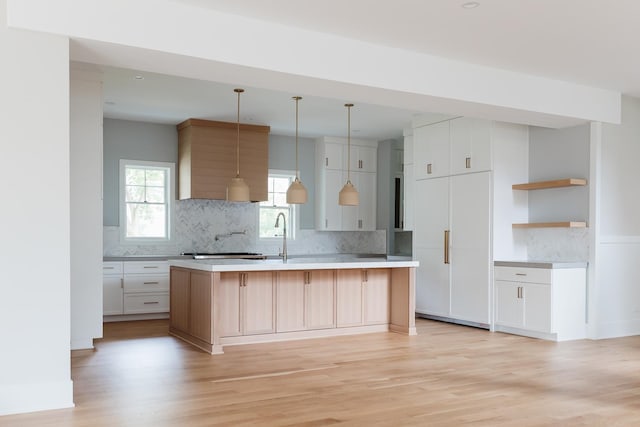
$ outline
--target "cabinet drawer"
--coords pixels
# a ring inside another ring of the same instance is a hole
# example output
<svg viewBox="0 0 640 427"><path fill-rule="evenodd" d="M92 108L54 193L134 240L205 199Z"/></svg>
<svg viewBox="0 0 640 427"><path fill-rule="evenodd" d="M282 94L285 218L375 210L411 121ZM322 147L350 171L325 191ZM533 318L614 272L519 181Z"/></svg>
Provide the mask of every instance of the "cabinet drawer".
<svg viewBox="0 0 640 427"><path fill-rule="evenodd" d="M494 276L495 280L520 282L535 283L541 283L550 284L551 282L552 271L550 269L538 268L503 267L495 267L494 272Z"/></svg>
<svg viewBox="0 0 640 427"><path fill-rule="evenodd" d="M109 262L103 262L103 275L122 275L123 271L123 262L115 262L111 261Z"/></svg>
<svg viewBox="0 0 640 427"><path fill-rule="evenodd" d="M156 313L157 312L169 312L169 294L165 292L163 293L151 293L129 294L124 294L124 314Z"/></svg>
<svg viewBox="0 0 640 427"><path fill-rule="evenodd" d="M169 275L137 275L135 276L125 276L124 281L124 293L137 292L150 292L169 291Z"/></svg>
<svg viewBox="0 0 640 427"><path fill-rule="evenodd" d="M128 261L124 263L124 274L160 274L169 273L169 266L168 261Z"/></svg>

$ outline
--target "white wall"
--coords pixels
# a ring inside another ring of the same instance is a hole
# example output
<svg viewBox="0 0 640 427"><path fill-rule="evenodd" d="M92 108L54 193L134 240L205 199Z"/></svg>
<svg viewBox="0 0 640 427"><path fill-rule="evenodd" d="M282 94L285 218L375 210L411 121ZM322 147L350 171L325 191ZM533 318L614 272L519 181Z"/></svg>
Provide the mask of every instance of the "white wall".
<svg viewBox="0 0 640 427"><path fill-rule="evenodd" d="M210 8L194 6L188 2L145 0L130 1L124 0L57 0L12 0L11 24L21 28L66 35L79 40L74 43L74 59L82 61L242 85L377 104L426 112L436 111L497 120L547 126L575 124L590 120L618 123L620 93L572 83L457 61L416 52L363 42L353 39L221 13ZM149 19L149 11L153 11L153 19Z"/></svg>
<svg viewBox="0 0 640 427"><path fill-rule="evenodd" d="M101 74L90 67L74 64L71 73L70 96L70 124L71 240L70 252L71 260L71 350L93 348L93 339L102 337L102 170L102 89Z"/></svg>
<svg viewBox="0 0 640 427"><path fill-rule="evenodd" d="M590 214L592 229L589 296L589 332L591 338L605 338L640 334L640 271L637 264L640 259L640 199L637 186L640 181L640 168L637 163L640 156L640 99L623 97L621 125L593 124L592 129L592 155L591 196L598 203L592 203Z"/></svg>
<svg viewBox="0 0 640 427"><path fill-rule="evenodd" d="M6 0L0 0L0 113L0 158L4 160L0 172L0 191L3 201L0 211L0 270L2 274L0 290L0 415L14 413L73 406L72 385L70 373L70 226L69 131L69 71L68 38L8 29L6 23Z"/></svg>
<svg viewBox="0 0 640 427"><path fill-rule="evenodd" d="M495 122L492 131L494 165L493 180L493 260L527 259L526 236L518 230L512 228L513 223L523 223L528 221L528 196L526 192L512 190L512 184L527 182L528 178L528 158L529 140L528 127L505 123Z"/></svg>

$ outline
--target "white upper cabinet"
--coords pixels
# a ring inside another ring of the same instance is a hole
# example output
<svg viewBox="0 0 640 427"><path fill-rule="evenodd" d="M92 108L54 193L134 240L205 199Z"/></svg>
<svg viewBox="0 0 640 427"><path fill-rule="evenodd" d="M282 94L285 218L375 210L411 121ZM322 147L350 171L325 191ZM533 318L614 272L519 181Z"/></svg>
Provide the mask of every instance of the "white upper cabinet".
<svg viewBox="0 0 640 427"><path fill-rule="evenodd" d="M326 169L335 170L343 170L343 163L347 161L343 159L344 150L344 146L340 143L336 143L326 142L322 148L321 152L324 154L321 158L324 157L323 164Z"/></svg>
<svg viewBox="0 0 640 427"><path fill-rule="evenodd" d="M339 206L338 201L338 194L346 182L348 173L347 166L347 139L326 137L316 140L316 230L333 231L371 231L376 229L377 161L377 141L351 139L351 181L359 192L360 202L358 206Z"/></svg>
<svg viewBox="0 0 640 427"><path fill-rule="evenodd" d="M434 178L450 175L450 121L446 121L414 129L413 142L414 166L414 179L420 179Z"/></svg>
<svg viewBox="0 0 640 427"><path fill-rule="evenodd" d="M491 122L486 120L468 118L462 117L450 121L451 159L451 174L453 175L491 170Z"/></svg>
<svg viewBox="0 0 640 427"><path fill-rule="evenodd" d="M350 162L351 160L351 171L366 172L376 172L377 168L377 147L354 145L352 139ZM347 159L345 157L344 169L347 169L346 162Z"/></svg>

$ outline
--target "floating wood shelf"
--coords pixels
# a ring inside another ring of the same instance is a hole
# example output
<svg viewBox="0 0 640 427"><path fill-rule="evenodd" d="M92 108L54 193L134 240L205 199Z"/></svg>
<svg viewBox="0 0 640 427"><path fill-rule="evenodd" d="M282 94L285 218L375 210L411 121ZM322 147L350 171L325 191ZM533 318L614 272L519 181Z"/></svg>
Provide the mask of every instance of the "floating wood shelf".
<svg viewBox="0 0 640 427"><path fill-rule="evenodd" d="M574 178L566 178L568 179L563 179L547 181L535 182L530 183L516 184L512 185L512 189L517 190L532 190L552 188L566 187L577 186L584 186L588 183L586 179Z"/></svg>
<svg viewBox="0 0 640 427"><path fill-rule="evenodd" d="M584 228L587 226L586 222L580 221L566 221L562 222L555 222L533 223L516 223L512 224L512 228Z"/></svg>

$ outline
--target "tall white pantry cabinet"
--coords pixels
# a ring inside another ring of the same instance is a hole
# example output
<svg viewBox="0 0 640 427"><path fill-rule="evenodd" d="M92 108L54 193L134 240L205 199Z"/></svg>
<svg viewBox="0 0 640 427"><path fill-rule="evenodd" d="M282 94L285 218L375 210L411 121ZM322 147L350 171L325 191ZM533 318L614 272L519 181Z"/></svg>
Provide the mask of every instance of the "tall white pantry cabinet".
<svg viewBox="0 0 640 427"><path fill-rule="evenodd" d="M528 130L526 126L461 117L418 126L413 127L413 255L421 263L416 272L416 313L446 320L488 328L492 318L492 267L494 258L511 259L521 256L526 243L518 241L511 228L513 219L527 216L526 199L519 200L510 187L513 182L526 181L528 176Z"/></svg>

